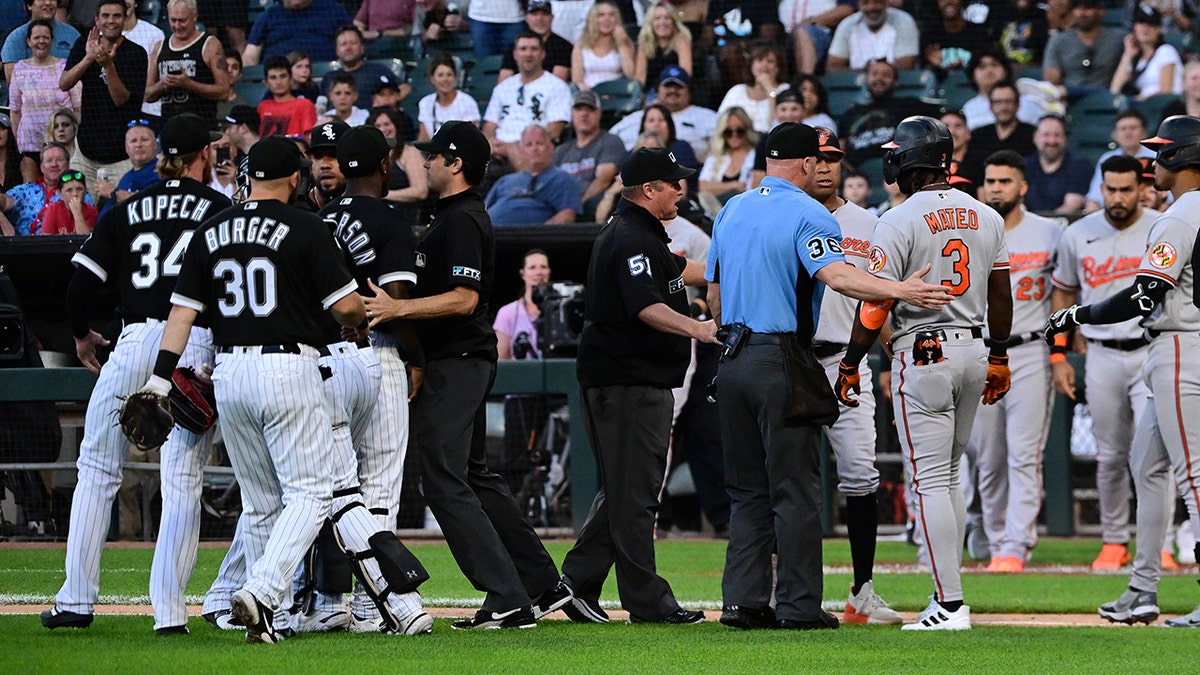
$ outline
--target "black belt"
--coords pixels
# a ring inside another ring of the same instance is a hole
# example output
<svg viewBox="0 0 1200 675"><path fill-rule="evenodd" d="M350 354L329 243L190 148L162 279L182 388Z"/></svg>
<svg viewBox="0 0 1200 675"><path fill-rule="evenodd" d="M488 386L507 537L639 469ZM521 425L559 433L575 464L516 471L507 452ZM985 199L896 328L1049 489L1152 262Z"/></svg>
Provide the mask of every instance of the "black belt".
<svg viewBox="0 0 1200 675"><path fill-rule="evenodd" d="M318 348L319 356L323 357L327 357L331 355L330 347L345 343L335 343L332 345L323 345ZM360 340L353 343L359 349L365 348L370 346L370 339L363 339L365 340Z"/></svg>
<svg viewBox="0 0 1200 675"><path fill-rule="evenodd" d="M220 346L216 348L218 353L233 353L241 349L253 351L255 348L262 354L302 354L300 345L292 343L290 344L278 344L272 345L250 346L237 345L235 346Z"/></svg>
<svg viewBox="0 0 1200 675"><path fill-rule="evenodd" d="M748 339L746 344L759 344L784 345L784 338L791 334L775 333L752 333Z"/></svg>
<svg viewBox="0 0 1200 675"><path fill-rule="evenodd" d="M816 358L826 358L840 353L844 351L849 347L845 344L824 342L818 342L813 345L811 351Z"/></svg>
<svg viewBox="0 0 1200 675"><path fill-rule="evenodd" d="M1010 336L1007 342L1007 347L1015 347L1027 343L1036 342L1043 339L1039 332L1029 332Z"/></svg>
<svg viewBox="0 0 1200 675"><path fill-rule="evenodd" d="M1136 339L1118 340L1104 340L1088 339L1087 341L1104 347L1121 351L1134 351L1150 344L1149 340L1142 338L1134 338Z"/></svg>

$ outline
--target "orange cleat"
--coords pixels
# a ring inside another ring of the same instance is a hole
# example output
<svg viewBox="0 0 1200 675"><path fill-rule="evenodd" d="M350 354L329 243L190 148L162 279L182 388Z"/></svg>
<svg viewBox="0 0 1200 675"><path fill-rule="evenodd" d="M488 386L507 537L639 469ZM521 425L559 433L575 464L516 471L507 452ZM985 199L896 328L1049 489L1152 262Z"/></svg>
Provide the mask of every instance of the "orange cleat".
<svg viewBox="0 0 1200 675"><path fill-rule="evenodd" d="M1104 544L1098 556L1092 564L1092 569L1097 571L1116 570L1130 562L1131 556L1127 546L1123 544Z"/></svg>
<svg viewBox="0 0 1200 675"><path fill-rule="evenodd" d="M1165 571L1175 571L1180 569L1180 567L1175 560L1171 552L1167 550L1163 550L1161 553L1161 569Z"/></svg>
<svg viewBox="0 0 1200 675"><path fill-rule="evenodd" d="M995 563L996 567L995 572L1002 573L1021 573L1024 569L1024 562L1021 558L1014 556L1003 556Z"/></svg>
<svg viewBox="0 0 1200 675"><path fill-rule="evenodd" d="M1001 562L1004 558L1003 556L993 555L990 562L986 569L987 572L992 573L999 572Z"/></svg>

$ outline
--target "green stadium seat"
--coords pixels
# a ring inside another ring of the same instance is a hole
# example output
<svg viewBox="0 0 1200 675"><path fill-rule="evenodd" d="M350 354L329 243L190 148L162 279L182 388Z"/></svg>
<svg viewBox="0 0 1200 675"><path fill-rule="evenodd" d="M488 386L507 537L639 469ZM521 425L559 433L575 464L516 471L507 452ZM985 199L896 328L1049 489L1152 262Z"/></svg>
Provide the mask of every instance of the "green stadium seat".
<svg viewBox="0 0 1200 675"><path fill-rule="evenodd" d="M840 71L822 75L822 83L828 95L828 106L832 116L836 118L853 104L865 101L867 97L864 85L864 75L858 71Z"/></svg>
<svg viewBox="0 0 1200 675"><path fill-rule="evenodd" d="M600 97L602 110L602 126L607 129L623 117L642 108L643 99L643 92L641 84L637 80L630 78L622 78L616 80L598 83L592 90Z"/></svg>
<svg viewBox="0 0 1200 675"><path fill-rule="evenodd" d="M940 83L937 96L943 103L945 110L960 110L965 103L978 93L964 71L956 70Z"/></svg>
<svg viewBox="0 0 1200 675"><path fill-rule="evenodd" d="M1167 106L1180 99L1180 95L1167 93L1153 96L1136 103L1137 109L1145 115L1147 122L1147 131L1153 133L1164 118L1164 112Z"/></svg>
<svg viewBox="0 0 1200 675"><path fill-rule="evenodd" d="M405 36L384 36L366 43L366 59L389 59L393 58L406 59L416 58L411 43L412 38Z"/></svg>
<svg viewBox="0 0 1200 675"><path fill-rule="evenodd" d="M265 74L263 64L258 64L247 66L243 66L241 81L263 81L265 78Z"/></svg>
<svg viewBox="0 0 1200 675"><path fill-rule="evenodd" d="M937 97L937 78L931 71L920 69L898 71L898 85L896 95L904 97L929 98Z"/></svg>
<svg viewBox="0 0 1200 675"><path fill-rule="evenodd" d="M235 89L240 96L244 99L252 106L256 107L259 101L261 101L267 90L266 85L261 82L249 82L242 80L235 85Z"/></svg>

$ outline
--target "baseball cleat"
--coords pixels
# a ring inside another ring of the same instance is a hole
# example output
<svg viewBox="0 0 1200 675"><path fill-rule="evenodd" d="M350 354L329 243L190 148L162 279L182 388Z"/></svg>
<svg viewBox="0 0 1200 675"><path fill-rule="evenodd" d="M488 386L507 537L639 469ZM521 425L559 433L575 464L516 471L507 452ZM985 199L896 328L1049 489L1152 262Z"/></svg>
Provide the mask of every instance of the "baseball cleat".
<svg viewBox="0 0 1200 675"><path fill-rule="evenodd" d="M1157 602L1157 596L1155 592L1142 591L1129 588L1116 600L1101 606L1098 611L1101 617L1115 623L1123 623L1131 625L1136 622L1147 624L1154 622L1158 617L1160 612Z"/></svg>
<svg viewBox="0 0 1200 675"><path fill-rule="evenodd" d="M1165 571L1176 571L1180 569L1179 563L1177 564L1171 551L1164 549L1161 553L1161 569Z"/></svg>
<svg viewBox="0 0 1200 675"><path fill-rule="evenodd" d="M573 597L571 601L561 608L573 622L582 623L607 623L610 619L597 600Z"/></svg>
<svg viewBox="0 0 1200 675"><path fill-rule="evenodd" d="M351 622L350 612L344 609L332 610L318 610L314 609L306 613L298 613L292 616L292 627L297 633L314 632L330 632L346 630Z"/></svg>
<svg viewBox="0 0 1200 675"><path fill-rule="evenodd" d="M243 588L234 592L231 597L232 613L238 619L247 627L246 642L252 644L276 644L286 636L275 629L273 624L274 612L268 607L264 605L251 593Z"/></svg>
<svg viewBox="0 0 1200 675"><path fill-rule="evenodd" d="M160 636L185 635L191 633L186 625L178 625L176 626L169 626L154 629L156 634Z"/></svg>
<svg viewBox="0 0 1200 675"><path fill-rule="evenodd" d="M1172 628L1200 628L1200 605L1198 605L1190 614L1166 621L1165 625Z"/></svg>
<svg viewBox="0 0 1200 675"><path fill-rule="evenodd" d="M381 616L376 613L364 616L352 612L351 619L348 629L350 633L376 633L384 631L385 626Z"/></svg>
<svg viewBox="0 0 1200 675"><path fill-rule="evenodd" d="M917 616L916 622L902 626L902 630L909 631L958 630L971 630L970 607L966 605L961 606L957 611L951 612L942 607L936 600L931 600L930 605Z"/></svg>
<svg viewBox="0 0 1200 675"><path fill-rule="evenodd" d="M762 629L772 629L777 627L777 619L773 610L769 608L759 609L737 606L725 606L722 611L719 621L722 625L743 630Z"/></svg>
<svg viewBox="0 0 1200 675"><path fill-rule="evenodd" d="M691 624L697 624L702 623L705 619L705 614L701 611L686 610L681 608L657 620L653 620L643 619L630 614L628 622L632 624L643 623L656 623L676 625Z"/></svg>
<svg viewBox="0 0 1200 675"><path fill-rule="evenodd" d="M400 629L396 634L409 635L413 635L426 634L432 632L434 621L432 617L427 613L423 611L417 611L399 620Z"/></svg>
<svg viewBox="0 0 1200 675"><path fill-rule="evenodd" d="M1109 544L1104 544L1100 553L1091 566L1093 570L1100 571L1116 570L1130 562L1131 558L1128 548L1125 544Z"/></svg>
<svg viewBox="0 0 1200 675"><path fill-rule="evenodd" d="M839 627L840 623L836 616L824 610L820 610L819 616L815 619L809 620L779 619L776 624L776 628L784 630L789 630L808 631L813 630L836 629Z"/></svg>
<svg viewBox="0 0 1200 675"><path fill-rule="evenodd" d="M533 601L532 608L535 619L540 619L548 614L561 608L571 602L573 596L572 589L561 579L554 587L542 593Z"/></svg>
<svg viewBox="0 0 1200 675"><path fill-rule="evenodd" d="M94 618L94 614L85 614L62 610L56 606L40 613L40 619L43 626L52 630L58 628L88 628L92 623Z"/></svg>
<svg viewBox="0 0 1200 675"><path fill-rule="evenodd" d="M858 624L900 624L904 622L902 616L889 607L886 602L873 591L873 581L869 581L861 586L857 595L853 593L853 586L851 586L851 594L847 600L842 619L843 623Z"/></svg>
<svg viewBox="0 0 1200 675"><path fill-rule="evenodd" d="M232 611L228 609L224 609L203 614L203 618L215 627L221 630L245 630L245 625L240 622L237 618L233 616Z"/></svg>
<svg viewBox="0 0 1200 675"><path fill-rule="evenodd" d="M1019 573L1024 571L1024 563L1021 558L1014 556L994 556L987 568L987 571L993 573Z"/></svg>
<svg viewBox="0 0 1200 675"><path fill-rule="evenodd" d="M1177 549L1177 559L1180 564L1196 564L1197 560L1196 555L1196 542L1191 525L1190 520L1182 522L1176 530L1175 541Z"/></svg>
<svg viewBox="0 0 1200 675"><path fill-rule="evenodd" d="M486 628L490 629L513 628L536 628L537 621L530 606L521 607L504 612L495 612L481 609L471 618L453 622L451 626L455 629L471 629Z"/></svg>
<svg viewBox="0 0 1200 675"><path fill-rule="evenodd" d="M967 527L965 546L969 555L973 560L980 561L988 560L990 556L990 547L988 537L981 523L975 522L968 522Z"/></svg>

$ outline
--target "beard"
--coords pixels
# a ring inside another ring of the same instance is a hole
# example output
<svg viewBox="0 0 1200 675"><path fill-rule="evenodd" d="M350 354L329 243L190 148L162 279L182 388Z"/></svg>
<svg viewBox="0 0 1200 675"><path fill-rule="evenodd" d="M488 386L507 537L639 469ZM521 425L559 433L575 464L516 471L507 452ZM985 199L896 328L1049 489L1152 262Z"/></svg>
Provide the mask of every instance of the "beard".
<svg viewBox="0 0 1200 675"><path fill-rule="evenodd" d="M1010 213L1019 205L1020 201L1016 200L1003 201L1001 200L993 200L988 202L988 205L997 211L1002 217L1006 217Z"/></svg>

